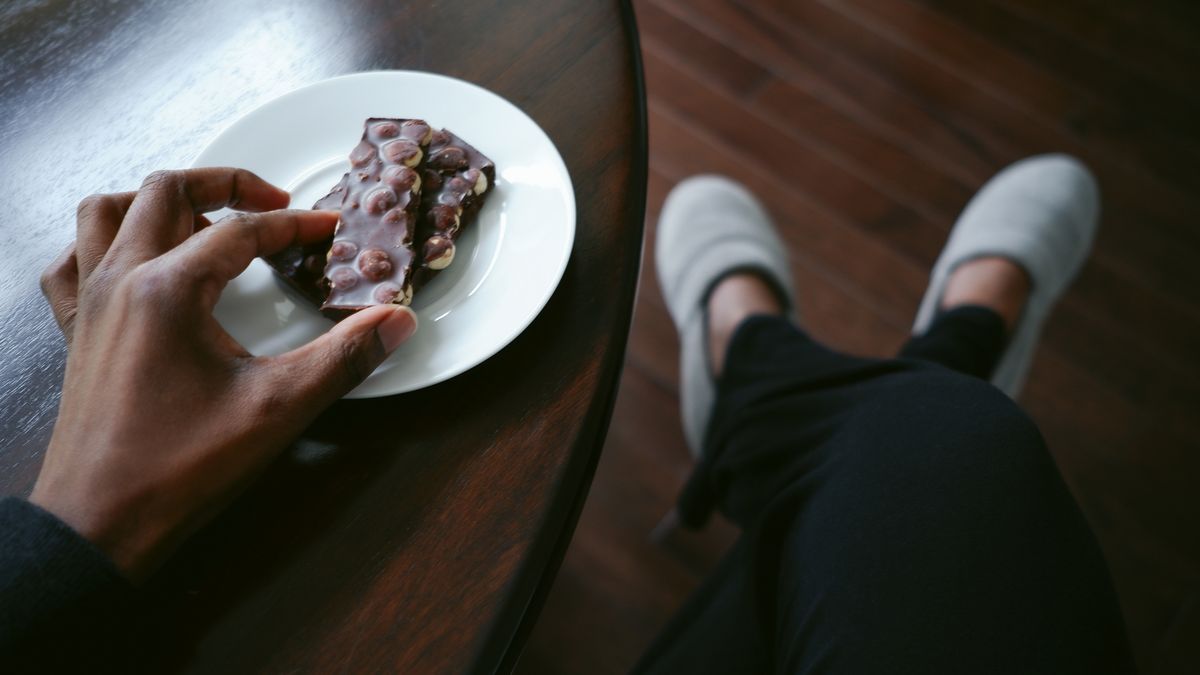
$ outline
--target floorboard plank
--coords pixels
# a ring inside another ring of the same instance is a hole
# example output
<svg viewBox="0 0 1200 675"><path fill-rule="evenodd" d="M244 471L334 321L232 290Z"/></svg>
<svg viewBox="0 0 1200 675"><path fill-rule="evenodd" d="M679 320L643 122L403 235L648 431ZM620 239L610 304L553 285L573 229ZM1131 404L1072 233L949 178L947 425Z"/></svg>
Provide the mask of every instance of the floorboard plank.
<svg viewBox="0 0 1200 675"><path fill-rule="evenodd" d="M1178 234L1195 243L1199 234L1192 225L1197 207L1184 191L1196 185L1191 180L1182 188L1164 183L1117 148L1110 148L1104 135L1080 138L1058 120L1049 121L1043 116L1028 112L1027 107L999 93L980 86L974 77L965 77L909 48L888 39L886 35L861 24L818 1L794 2L771 0L746 5L769 21L783 22L798 42L817 42L865 64L894 83L895 87L917 96L927 105L935 106L959 127L979 134L980 140L1016 147L1018 157L1052 150L1062 150L1084 158L1104 173L1136 185L1146 199L1137 200L1140 207L1153 210L1155 216L1178 228Z"/></svg>
<svg viewBox="0 0 1200 675"><path fill-rule="evenodd" d="M1200 72L1195 67L1200 61L1200 43L1196 39L1200 24L1194 3L1152 2L1135 3L1088 0L1058 0L1051 2L1036 0L1000 0L999 4L1019 12L1054 29L1062 35L1088 45L1092 49L1134 65L1144 77L1159 81L1195 98L1200 94Z"/></svg>
<svg viewBox="0 0 1200 675"><path fill-rule="evenodd" d="M1174 117L1175 106L1160 107L1144 118L1129 116L1121 102L1100 98L1090 91L1056 75L1042 64L1028 61L999 42L977 34L939 13L907 0L823 0L829 5L874 33L924 57L927 62L939 64L963 80L985 89L997 97L1014 102L1030 114L1059 125L1068 134L1085 139L1098 139L1108 147L1118 148L1122 154L1138 158L1142 164L1162 179L1186 188L1200 183L1200 146L1194 133L1194 124L1182 128L1163 124L1163 117ZM1180 113L1195 120L1195 106L1188 105Z"/></svg>

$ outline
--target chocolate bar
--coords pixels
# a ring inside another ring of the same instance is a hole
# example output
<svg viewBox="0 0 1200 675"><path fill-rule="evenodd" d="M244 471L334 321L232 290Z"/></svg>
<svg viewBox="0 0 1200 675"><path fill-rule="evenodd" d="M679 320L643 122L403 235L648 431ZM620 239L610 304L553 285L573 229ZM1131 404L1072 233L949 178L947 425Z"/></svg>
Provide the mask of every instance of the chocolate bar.
<svg viewBox="0 0 1200 675"><path fill-rule="evenodd" d="M265 259L294 289L332 318L339 319L358 309L387 302L409 303L412 295L412 271L416 256L412 246L421 187L418 170L432 135L430 127L421 120L371 118L365 121L362 140L350 154L351 169L328 194L313 205L315 209L340 208L341 214L334 236L326 240L303 246L293 246Z"/></svg>
<svg viewBox="0 0 1200 675"><path fill-rule="evenodd" d="M371 118L366 122L362 141L350 154L351 170L346 178L340 217L329 251L324 274L331 291L320 309L334 319L375 304L410 304L413 292L412 272L416 259L413 243L416 227L416 217L422 187L418 169L431 139L432 131L425 121Z"/></svg>
<svg viewBox="0 0 1200 675"><path fill-rule="evenodd" d="M414 288L419 289L440 271L452 264L456 250L456 244L463 227L472 220L482 206L483 202L495 179L495 167L493 162L469 144L448 130L443 129L433 133L428 156L422 170L423 193L417 237L421 259L414 275Z"/></svg>
<svg viewBox="0 0 1200 675"><path fill-rule="evenodd" d="M478 212L495 179L494 162L448 130L433 131L421 120L372 118L365 121L363 138L351 154L351 169L328 194L314 204L313 209L340 209L342 214L333 237L306 246L293 246L265 259L289 285L335 320L367 306L389 302L410 304L414 292L453 261L459 234Z"/></svg>

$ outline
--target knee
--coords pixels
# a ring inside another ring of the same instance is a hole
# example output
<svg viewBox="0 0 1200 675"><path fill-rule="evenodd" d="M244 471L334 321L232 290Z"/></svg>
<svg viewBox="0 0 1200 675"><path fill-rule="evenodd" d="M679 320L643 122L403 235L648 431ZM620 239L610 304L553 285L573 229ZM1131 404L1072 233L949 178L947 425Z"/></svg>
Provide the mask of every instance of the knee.
<svg viewBox="0 0 1200 675"><path fill-rule="evenodd" d="M975 378L942 371L913 373L871 400L857 412L855 424L849 425L851 435L858 438L850 445L863 455L860 459L873 465L870 471L878 476L890 475L896 482L907 482L918 489L941 490L960 495L973 494L985 499L1016 489L1021 493L1057 486L1061 482L1054 463L1035 424L1011 399L989 384Z"/></svg>

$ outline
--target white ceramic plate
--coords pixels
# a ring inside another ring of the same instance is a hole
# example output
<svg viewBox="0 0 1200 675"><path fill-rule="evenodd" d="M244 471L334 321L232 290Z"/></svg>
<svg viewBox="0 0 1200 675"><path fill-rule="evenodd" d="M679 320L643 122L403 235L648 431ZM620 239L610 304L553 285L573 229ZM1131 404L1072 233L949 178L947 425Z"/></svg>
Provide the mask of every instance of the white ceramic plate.
<svg viewBox="0 0 1200 675"><path fill-rule="evenodd" d="M475 85L445 76L413 71L376 71L337 77L290 92L250 112L220 134L198 157L194 166L241 166L291 191L295 208L306 208L326 194L348 168L348 154L361 137L363 121L369 117L423 118L436 128L447 127L491 158L497 166L497 183L476 220L461 236L453 264L418 292L412 304L420 319L419 331L348 397L357 398L390 395L418 389L456 376L495 354L525 329L545 305L562 277L573 246L576 218L573 186L563 161L550 139L531 118L505 99ZM332 323L290 289L259 259L225 289L214 314L227 331L253 354L276 355L301 345L328 330Z"/></svg>

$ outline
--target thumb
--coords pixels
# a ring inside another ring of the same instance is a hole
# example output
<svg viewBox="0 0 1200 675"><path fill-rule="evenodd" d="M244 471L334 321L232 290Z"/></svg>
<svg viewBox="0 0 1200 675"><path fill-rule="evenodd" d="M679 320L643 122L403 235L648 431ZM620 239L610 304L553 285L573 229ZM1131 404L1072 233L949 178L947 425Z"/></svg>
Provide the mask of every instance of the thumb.
<svg viewBox="0 0 1200 675"><path fill-rule="evenodd" d="M362 382L398 347L415 333L418 324L416 315L409 307L398 305L381 305L362 310L339 322L324 335L301 347L273 359L273 365L290 383L289 388L304 399L322 408L337 400Z"/></svg>

